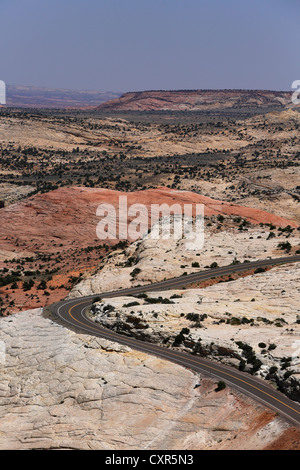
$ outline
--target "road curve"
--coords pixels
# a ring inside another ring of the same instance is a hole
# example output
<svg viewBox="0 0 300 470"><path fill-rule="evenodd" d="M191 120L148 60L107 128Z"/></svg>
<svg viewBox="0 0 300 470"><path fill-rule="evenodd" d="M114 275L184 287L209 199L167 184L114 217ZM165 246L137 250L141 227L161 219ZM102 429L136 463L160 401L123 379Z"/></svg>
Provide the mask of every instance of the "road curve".
<svg viewBox="0 0 300 470"><path fill-rule="evenodd" d="M86 312L92 304L94 299L99 295L103 298L115 297L127 295L133 295L144 292L168 290L186 286L192 282L196 282L251 269L300 261L300 256L294 256L263 260L240 264L231 265L219 268L202 271L188 275L159 282L146 286L141 286L79 298L66 300L54 304L50 307L52 312L60 318L63 322L84 332L123 344L139 351L157 356L188 368L196 372L212 376L217 379L225 381L227 384L260 402L277 412L287 419L293 424L300 425L300 404L289 399L283 394L261 379L228 366L194 355L178 351L151 343L140 341L104 328L93 322L86 316Z"/></svg>

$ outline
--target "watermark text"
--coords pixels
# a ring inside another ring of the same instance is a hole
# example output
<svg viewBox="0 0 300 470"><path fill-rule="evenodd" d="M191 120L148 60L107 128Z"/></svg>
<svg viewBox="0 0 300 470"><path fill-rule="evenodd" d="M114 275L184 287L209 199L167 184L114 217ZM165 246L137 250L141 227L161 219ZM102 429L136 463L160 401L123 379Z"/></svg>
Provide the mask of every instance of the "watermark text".
<svg viewBox="0 0 300 470"><path fill-rule="evenodd" d="M171 205L165 204L150 204L150 207L146 205L137 203L128 206L127 196L120 196L117 205L106 203L100 204L97 209L96 215L102 218L97 225L96 232L98 238L102 240L127 240L135 241L145 237L156 240L176 240L185 239L186 249L193 250L199 250L203 247L204 241L204 204L183 204L175 203Z"/></svg>

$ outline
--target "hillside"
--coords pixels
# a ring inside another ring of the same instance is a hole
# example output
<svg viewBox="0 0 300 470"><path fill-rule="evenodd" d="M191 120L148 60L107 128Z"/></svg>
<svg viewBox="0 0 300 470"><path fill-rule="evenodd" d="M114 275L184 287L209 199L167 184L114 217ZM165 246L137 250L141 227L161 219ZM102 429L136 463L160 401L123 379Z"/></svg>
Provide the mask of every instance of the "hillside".
<svg viewBox="0 0 300 470"><path fill-rule="evenodd" d="M261 210L241 206L203 196L192 192L172 190L168 188L161 188L127 193L100 188L71 187L35 195L0 209L1 216L0 237L0 293L2 300L1 308L10 312L43 306L64 298L75 282L79 280L84 273L93 271L111 250L111 245L117 242L97 239L96 228L100 218L95 215L99 203L118 204L119 196L128 195L128 206L137 202L145 204L149 211L151 203L181 204L199 203L205 205L205 213L207 217L216 217L220 214L235 217L239 220L234 226L234 232L240 233L239 224L244 219L255 225L270 223L279 227L294 226L293 222ZM163 275L172 275L174 267L172 262L169 271ZM272 240L267 243L268 247L272 245ZM156 259L164 259L161 254ZM277 235L276 244L280 241Z"/></svg>
<svg viewBox="0 0 300 470"><path fill-rule="evenodd" d="M101 104L97 109L105 111L186 111L216 110L240 108L283 108L291 103L291 92L283 92L259 90L173 90L171 91L152 91L130 92L124 94L120 97Z"/></svg>

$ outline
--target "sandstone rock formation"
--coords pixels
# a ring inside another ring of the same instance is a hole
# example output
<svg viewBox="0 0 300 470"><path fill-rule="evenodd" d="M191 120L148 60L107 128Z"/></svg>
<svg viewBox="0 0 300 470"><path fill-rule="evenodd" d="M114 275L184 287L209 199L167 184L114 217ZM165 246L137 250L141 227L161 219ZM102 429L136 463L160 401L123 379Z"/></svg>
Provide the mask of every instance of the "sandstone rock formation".
<svg viewBox="0 0 300 470"><path fill-rule="evenodd" d="M108 203L118 208L119 196L127 196L128 206L136 203L143 204L147 207L150 216L150 205L155 203L172 205L177 203L181 205L188 204L204 204L206 216L221 214L226 215L233 215L244 218L253 223L271 223L282 228L287 225L297 226L288 220L258 209L245 207L189 192L173 190L168 188L160 188L126 193L99 188L84 188L72 187L70 188L63 188L47 193L35 195L27 199L11 205L1 210L1 217L0 236L1 248L13 252L17 256L18 251L50 253L56 253L59 244L63 243L64 249L79 248L102 242L96 237L96 227L101 218L96 216L96 211L99 204Z"/></svg>
<svg viewBox="0 0 300 470"><path fill-rule="evenodd" d="M216 385L214 380L198 376L181 367L84 334L78 334L55 322L40 310L34 310L0 320L0 449L188 449L260 449L269 446L289 448L284 439L287 432L297 433L284 421L262 406L228 388L220 392L215 391ZM200 379L202 386L194 388Z"/></svg>
<svg viewBox="0 0 300 470"><path fill-rule="evenodd" d="M65 297L76 279L95 270L111 246L118 242L119 232L118 205L120 196L127 196L128 207L135 203L144 204L148 214L144 218L150 227L151 204L166 204L170 206L178 203L182 208L184 204L203 204L206 217L233 215L242 224L245 219L253 224L270 223L280 227L297 225L287 219L264 211L248 208L214 199L187 191L179 191L166 188L160 188L126 193L119 191L97 188L70 187L35 195L1 209L0 242L0 267L14 273L17 268L36 276L35 285L28 291L23 292L21 279L15 284L1 288L5 304L13 312L24 308L29 309L45 305ZM152 267L148 274L155 277L146 277L147 283L159 277L168 277L185 272L179 267L188 264L187 270L190 271L191 254L181 252L181 260L169 252L168 257L170 266L161 267L161 261L146 260ZM102 217L96 215L98 205L102 203L112 204L116 210L117 216L116 239L102 240L97 237L96 228ZM224 237L223 233L211 240L208 245L212 250L212 242L215 242L214 255L218 257L217 262L222 261L219 254L223 243L229 248L233 247L233 230ZM276 243L271 240L266 243L257 243L252 241L253 249L241 256L255 256L260 251L263 257L262 245L270 254ZM154 243L149 249L156 260L160 260L163 252L168 250L168 246L157 250ZM48 290L38 288L41 276L46 278ZM238 221L235 226L238 241L243 243L247 235L239 236ZM201 266L205 266L211 258L205 255L201 262ZM234 256L227 255L223 261L233 260ZM127 278L130 279L131 270L127 270ZM135 218L129 216L128 223ZM258 232L253 238L259 237Z"/></svg>
<svg viewBox="0 0 300 470"><path fill-rule="evenodd" d="M124 297L105 299L104 305L109 304L112 308L103 308L103 301L94 305L91 317L100 324L119 332L152 342L173 346L177 336L185 332L176 346L190 352L196 351L215 360L220 360L237 367L243 365L245 370L275 381L285 393L295 400L300 401L300 318L299 297L300 263L293 265L283 265L272 269L264 273L260 273L230 282L216 284L206 288L148 293L148 297Z"/></svg>
<svg viewBox="0 0 300 470"><path fill-rule="evenodd" d="M103 260L92 276L86 276L71 290L70 297L89 295L140 285L144 285L187 274L216 265L225 266L234 263L242 263L270 257L275 258L286 255L285 251L278 248L278 244L289 242L291 246L291 255L299 249L300 241L300 234L298 230L294 230L287 239L287 233L276 229L270 230L270 226L247 225L241 231L241 219L225 217L221 224L217 216L206 221L204 227L204 245L195 251L188 248L186 239L153 240L148 235L132 244L124 250L117 251Z"/></svg>

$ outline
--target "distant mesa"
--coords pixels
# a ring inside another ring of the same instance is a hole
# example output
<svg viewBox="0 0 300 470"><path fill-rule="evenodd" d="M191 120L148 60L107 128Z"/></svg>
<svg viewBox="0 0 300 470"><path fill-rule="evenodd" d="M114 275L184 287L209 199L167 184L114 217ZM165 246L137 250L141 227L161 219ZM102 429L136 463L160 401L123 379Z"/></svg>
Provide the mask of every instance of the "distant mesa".
<svg viewBox="0 0 300 470"><path fill-rule="evenodd" d="M77 90L61 89L43 88L27 86L16 86L6 85L6 92L7 96L6 103L6 107L23 108L45 108L60 109L67 108L72 109L93 108L97 107L99 103L118 98L121 94L107 91L89 91Z"/></svg>
<svg viewBox="0 0 300 470"><path fill-rule="evenodd" d="M190 111L213 110L241 108L283 108L292 104L291 99L292 93L283 91L253 90L178 90L162 91L151 91L129 92L117 98L101 104L98 109L104 111Z"/></svg>
<svg viewBox="0 0 300 470"><path fill-rule="evenodd" d="M0 107L29 108L72 109L92 109L106 112L129 111L214 111L261 108L262 110L281 109L294 106L292 102L292 92L284 91L256 90L157 90L129 92L123 94L116 92L61 89L47 88L28 86L18 86L6 85L6 91L7 97L5 106Z"/></svg>

